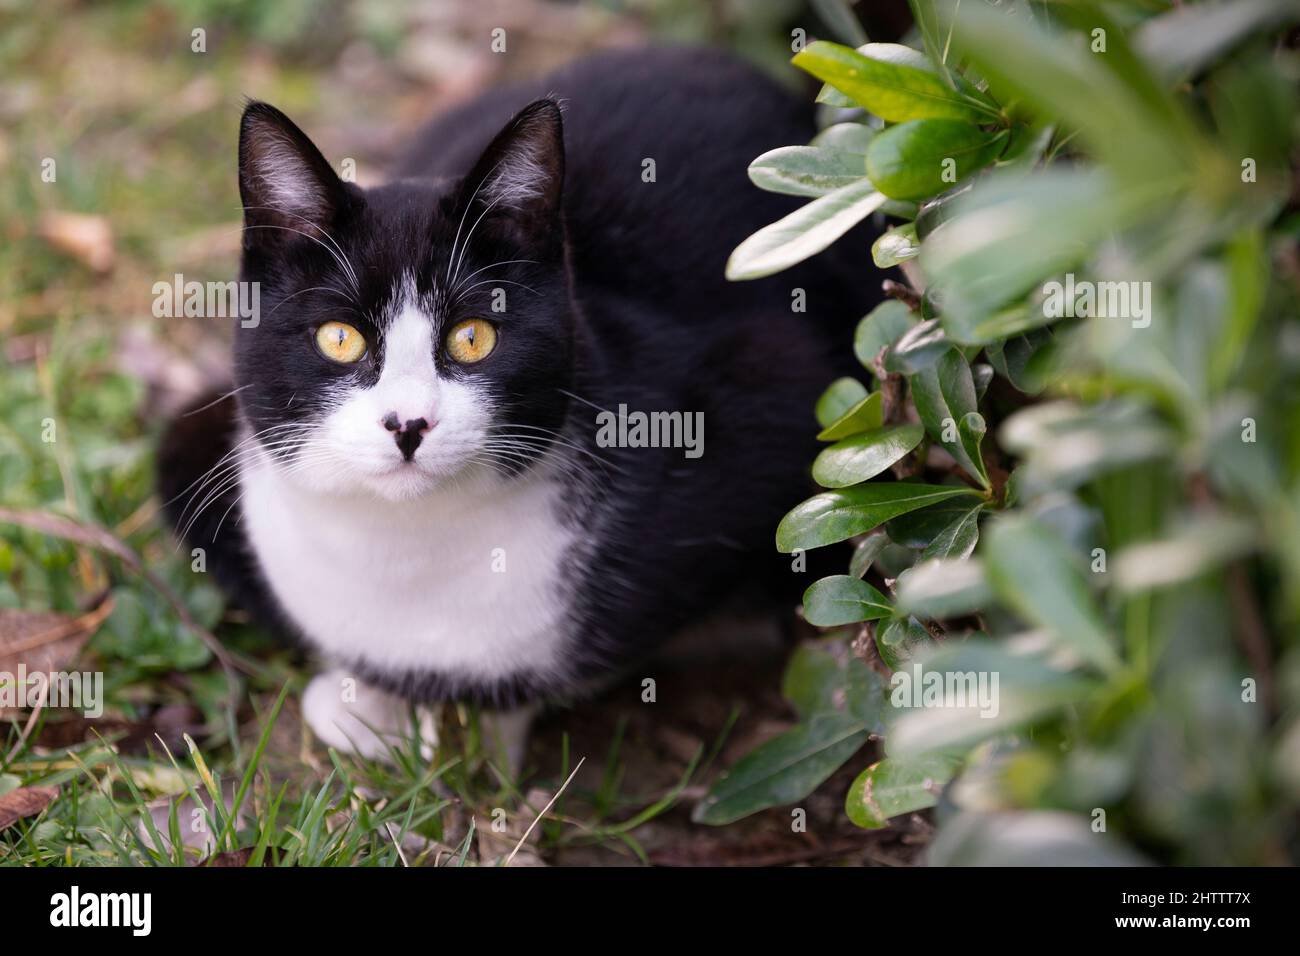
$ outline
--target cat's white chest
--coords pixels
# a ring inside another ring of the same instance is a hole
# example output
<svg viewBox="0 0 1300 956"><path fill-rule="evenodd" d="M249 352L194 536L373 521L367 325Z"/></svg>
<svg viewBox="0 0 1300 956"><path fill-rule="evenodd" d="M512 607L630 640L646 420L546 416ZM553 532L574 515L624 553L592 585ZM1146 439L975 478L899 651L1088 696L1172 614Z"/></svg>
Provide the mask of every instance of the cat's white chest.
<svg viewBox="0 0 1300 956"><path fill-rule="evenodd" d="M241 474L243 528L278 601L321 652L342 661L360 660L387 671L429 670L489 681L515 674L560 675L567 669L560 655L569 596L561 573L576 535L555 517L563 490L558 483L538 478L507 484L494 493L447 490L410 503L316 495L293 486L263 459L246 465Z"/></svg>

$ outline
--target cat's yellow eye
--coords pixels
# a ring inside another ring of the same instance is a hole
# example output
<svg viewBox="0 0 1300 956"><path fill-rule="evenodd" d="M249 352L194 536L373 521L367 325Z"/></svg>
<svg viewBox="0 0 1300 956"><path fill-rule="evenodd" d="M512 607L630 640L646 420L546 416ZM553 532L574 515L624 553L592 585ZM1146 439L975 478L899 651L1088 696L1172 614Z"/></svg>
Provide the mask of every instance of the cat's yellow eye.
<svg viewBox="0 0 1300 956"><path fill-rule="evenodd" d="M487 357L495 348L497 337L495 327L485 319L473 318L458 323L451 329L446 338L447 349L455 361L464 364L476 363Z"/></svg>
<svg viewBox="0 0 1300 956"><path fill-rule="evenodd" d="M355 363L365 355L367 348L366 341L360 332L352 326L342 322L330 321L321 325L316 332L316 344L323 355L336 362L347 364Z"/></svg>

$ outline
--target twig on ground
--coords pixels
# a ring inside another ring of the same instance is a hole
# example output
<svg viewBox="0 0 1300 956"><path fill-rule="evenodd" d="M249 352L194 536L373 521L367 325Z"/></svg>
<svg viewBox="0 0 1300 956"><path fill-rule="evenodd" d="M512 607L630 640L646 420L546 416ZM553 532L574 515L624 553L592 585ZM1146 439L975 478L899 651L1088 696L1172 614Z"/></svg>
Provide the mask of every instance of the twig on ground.
<svg viewBox="0 0 1300 956"><path fill-rule="evenodd" d="M6 757L4 763L7 768L14 761L23 750L30 735L35 726L46 703L49 688L46 684L41 690L39 698L22 730L20 731L18 739L12 749Z"/></svg>
<svg viewBox="0 0 1300 956"><path fill-rule="evenodd" d="M0 522L17 525L45 534L85 545L118 558L130 569L141 576L164 598L184 624L195 632L214 655L232 681L232 688L237 680L235 672L254 673L249 667L231 657L215 636L195 620L184 603L168 584L147 568L137 553L109 531L99 526L44 512L29 512L0 507Z"/></svg>
<svg viewBox="0 0 1300 956"><path fill-rule="evenodd" d="M874 671L887 679L892 675L892 671L881 658L874 637L874 622L865 622L860 628L851 645L851 650L856 657L864 662Z"/></svg>
<svg viewBox="0 0 1300 956"><path fill-rule="evenodd" d="M1244 568L1240 563L1234 563L1227 570L1227 581L1230 600L1235 612L1234 617L1238 625L1234 630L1244 653L1257 677L1260 699L1270 717L1276 715L1276 701L1271 659L1271 642L1253 590Z"/></svg>
<svg viewBox="0 0 1300 956"><path fill-rule="evenodd" d="M503 865L508 866L525 843L533 830L560 797L579 771L585 761L585 757L582 757L568 777L546 805L529 826L506 859Z"/></svg>

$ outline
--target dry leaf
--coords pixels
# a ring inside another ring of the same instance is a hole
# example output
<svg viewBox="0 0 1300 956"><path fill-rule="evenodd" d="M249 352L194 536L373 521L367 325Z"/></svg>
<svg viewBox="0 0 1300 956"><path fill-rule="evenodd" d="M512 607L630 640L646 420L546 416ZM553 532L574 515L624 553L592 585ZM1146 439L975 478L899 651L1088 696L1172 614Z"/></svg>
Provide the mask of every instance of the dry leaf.
<svg viewBox="0 0 1300 956"><path fill-rule="evenodd" d="M233 660L213 634L195 620L184 603L172 588L156 574L145 567L139 556L124 542L104 528L88 523L84 524L59 515L36 511L21 511L0 506L0 522L13 524L66 540L88 545L94 549L114 555L128 567L144 578L170 605L184 624L199 635L229 675L238 669L249 673L247 666Z"/></svg>
<svg viewBox="0 0 1300 956"><path fill-rule="evenodd" d="M22 667L28 674L54 672L67 670L81 648L112 611L113 603L111 596L106 595L92 610L77 616L49 611L31 611L15 609L0 609L0 673L12 678ZM16 709L0 707L0 718L13 713Z"/></svg>
<svg viewBox="0 0 1300 956"><path fill-rule="evenodd" d="M533 788L524 796L527 809L503 818L491 818L485 823L480 823L476 830L478 852L480 860L496 862L515 854L509 865L514 866L546 866L537 850L541 832L539 827L533 827L522 847L515 853L517 847L539 811L549 803L554 794L540 788ZM493 825L495 819L501 819L506 829L498 831Z"/></svg>
<svg viewBox="0 0 1300 956"><path fill-rule="evenodd" d="M0 831L20 820L37 815L43 811L55 798L59 792L56 787L21 787L0 796Z"/></svg>
<svg viewBox="0 0 1300 956"><path fill-rule="evenodd" d="M56 211L48 211L42 215L39 225L39 232L44 239L61 252L71 256L101 274L111 271L114 260L114 242L111 226L106 218L96 215Z"/></svg>
<svg viewBox="0 0 1300 956"><path fill-rule="evenodd" d="M201 710L189 704L168 704L134 721L106 716L91 718L76 714L45 721L34 739L35 745L53 750L72 747L99 736L114 737L114 746L121 754L145 755L161 741L164 746L173 750L185 748L184 735L199 736L204 732L204 719Z"/></svg>
<svg viewBox="0 0 1300 956"><path fill-rule="evenodd" d="M154 848L169 855L173 849L170 834L170 818L173 802L176 802L176 813L182 845L187 848L200 850L204 855L213 854L219 834L213 833L212 826L215 821L214 802L207 790L200 789L192 793L166 796L150 801L146 806L163 845ZM236 786L232 781L223 784L223 818L228 818L233 812ZM146 845L154 847L153 835L142 819L137 825L137 832ZM236 831L248 822L242 809L234 824ZM213 865L231 865L226 862Z"/></svg>

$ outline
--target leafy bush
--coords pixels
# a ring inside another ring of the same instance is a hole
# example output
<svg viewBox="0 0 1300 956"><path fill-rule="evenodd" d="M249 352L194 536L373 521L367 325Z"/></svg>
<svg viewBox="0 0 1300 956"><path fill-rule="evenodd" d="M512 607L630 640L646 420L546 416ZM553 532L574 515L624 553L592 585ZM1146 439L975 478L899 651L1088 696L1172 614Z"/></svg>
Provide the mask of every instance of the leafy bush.
<svg viewBox="0 0 1300 956"><path fill-rule="evenodd" d="M1274 0L1190 5L912 1L919 45L810 43L792 62L826 84L818 97L833 121L808 145L777 149L754 160L749 175L760 188L812 198L806 206L741 243L727 266L735 281L771 274L821 251L873 212L898 220L870 249L877 267L901 269L891 298L860 321L852 348L869 376L832 382L815 409L825 447L811 468L823 491L791 510L775 535L799 571L805 550L855 542L845 573L812 582L803 600L809 622L841 630L796 652L784 685L801 723L740 761L697 808L696 819L717 824L806 796L874 736L884 738L884 758L863 769L848 791L846 811L856 825L881 828L890 817L937 805L930 863L1075 862L1279 863L1292 851L1300 774L1300 281L1294 151L1297 141L1295 4Z"/></svg>

